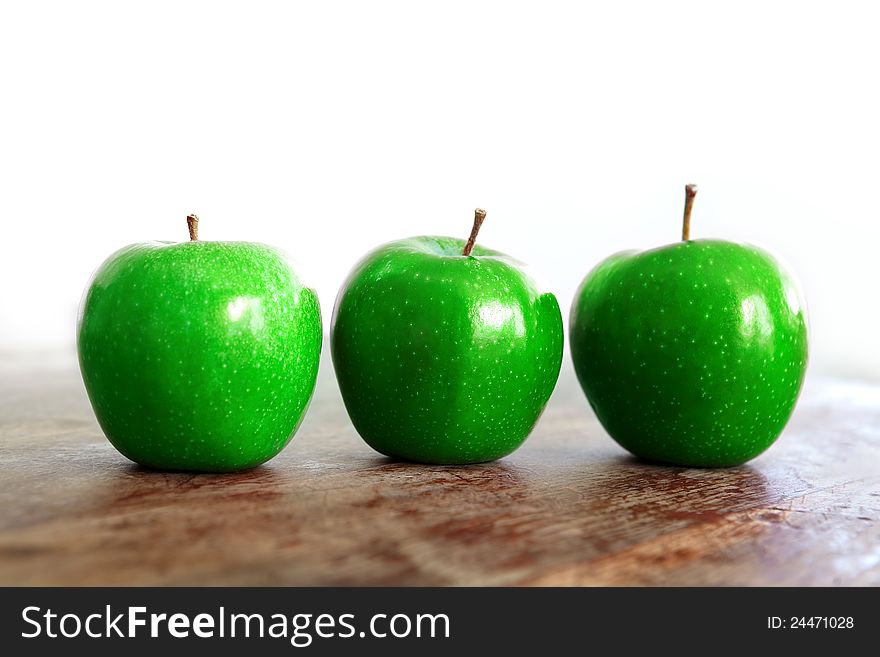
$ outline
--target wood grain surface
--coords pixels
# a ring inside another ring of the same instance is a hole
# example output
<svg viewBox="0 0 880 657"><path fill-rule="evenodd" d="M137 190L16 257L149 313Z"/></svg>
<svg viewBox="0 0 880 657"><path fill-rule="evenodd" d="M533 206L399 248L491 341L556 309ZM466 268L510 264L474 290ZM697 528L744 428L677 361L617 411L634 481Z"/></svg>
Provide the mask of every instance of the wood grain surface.
<svg viewBox="0 0 880 657"><path fill-rule="evenodd" d="M303 428L281 456L256 470L227 476L152 472L129 463L106 442L93 418L72 356L26 359L0 358L0 585L879 585L880 574L880 386L810 379L793 420L775 447L748 466L716 471L662 467L634 460L612 442L597 424L568 367L536 432L521 450L499 462L478 466L442 467L395 463L371 451L357 436L345 413L328 361L323 364L317 393Z"/></svg>

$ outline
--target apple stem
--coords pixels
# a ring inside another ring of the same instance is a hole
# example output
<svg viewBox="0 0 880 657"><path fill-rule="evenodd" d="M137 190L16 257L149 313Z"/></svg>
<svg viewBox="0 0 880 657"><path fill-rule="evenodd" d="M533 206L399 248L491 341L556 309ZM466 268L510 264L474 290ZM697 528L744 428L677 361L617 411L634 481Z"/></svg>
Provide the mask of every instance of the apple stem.
<svg viewBox="0 0 880 657"><path fill-rule="evenodd" d="M474 221L472 231L463 251L463 256L467 257L470 256L476 242L476 240L482 224L486 216L486 211L480 208L476 208L474 212Z"/></svg>
<svg viewBox="0 0 880 657"><path fill-rule="evenodd" d="M187 216L187 223L189 232L190 240L193 241L198 241L198 225L199 219L195 214L191 214Z"/></svg>
<svg viewBox="0 0 880 657"><path fill-rule="evenodd" d="M690 241L690 228L691 216L694 200L698 190L697 184L687 184L685 187L685 203L683 219L682 237L682 241Z"/></svg>

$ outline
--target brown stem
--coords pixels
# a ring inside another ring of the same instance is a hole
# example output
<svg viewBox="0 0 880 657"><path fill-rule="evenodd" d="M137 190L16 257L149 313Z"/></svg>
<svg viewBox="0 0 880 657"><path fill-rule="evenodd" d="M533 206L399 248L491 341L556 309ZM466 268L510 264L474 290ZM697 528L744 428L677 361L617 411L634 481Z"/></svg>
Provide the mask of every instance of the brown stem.
<svg viewBox="0 0 880 657"><path fill-rule="evenodd" d="M187 223L189 232L190 240L193 241L198 241L198 225L199 219L195 214L191 214L187 216Z"/></svg>
<svg viewBox="0 0 880 657"><path fill-rule="evenodd" d="M683 220L682 237L682 241L690 241L690 228L691 216L694 200L698 190L697 184L687 184L685 187L685 204Z"/></svg>
<svg viewBox="0 0 880 657"><path fill-rule="evenodd" d="M474 212L474 221L472 231L463 251L463 256L470 256L476 242L476 240L482 224L486 216L486 211L478 207Z"/></svg>

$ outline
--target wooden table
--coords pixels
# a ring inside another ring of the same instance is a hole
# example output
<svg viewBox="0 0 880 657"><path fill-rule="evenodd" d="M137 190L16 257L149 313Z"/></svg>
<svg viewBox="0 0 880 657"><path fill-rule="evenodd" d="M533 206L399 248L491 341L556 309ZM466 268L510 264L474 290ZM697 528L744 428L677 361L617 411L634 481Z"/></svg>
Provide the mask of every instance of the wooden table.
<svg viewBox="0 0 880 657"><path fill-rule="evenodd" d="M328 361L324 363L312 408L298 436L276 460L253 471L230 475L168 474L144 470L126 461L105 441L90 411L72 356L26 360L9 356L0 360L0 585L879 585L880 574L880 386L810 379L795 416L777 446L748 466L723 470L680 469L646 464L629 457L602 432L567 366L538 429L521 450L497 463L463 467L429 467L393 462L372 452L356 435L345 413Z"/></svg>

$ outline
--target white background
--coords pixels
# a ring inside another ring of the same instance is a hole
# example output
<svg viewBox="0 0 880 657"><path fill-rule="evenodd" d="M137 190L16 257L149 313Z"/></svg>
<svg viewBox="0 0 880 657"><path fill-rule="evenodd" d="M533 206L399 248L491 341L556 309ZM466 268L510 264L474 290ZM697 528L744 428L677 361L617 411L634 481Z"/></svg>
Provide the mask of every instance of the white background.
<svg viewBox="0 0 880 657"><path fill-rule="evenodd" d="M265 241L289 250L304 277L317 286L328 321L336 291L353 262L380 242L415 234L467 235L475 205L489 211L480 242L532 263L558 295L565 315L578 282L595 263L616 250L655 246L678 239L684 182L700 183L692 234L763 243L790 264L803 283L813 319L813 372L880 379L877 248L880 235L880 17L870 2L456 2L329 1L307 2L6 2L0 5L0 348L10 355L72 346L77 302L92 270L117 247L136 241L186 238L185 214L200 214L202 238Z"/></svg>

